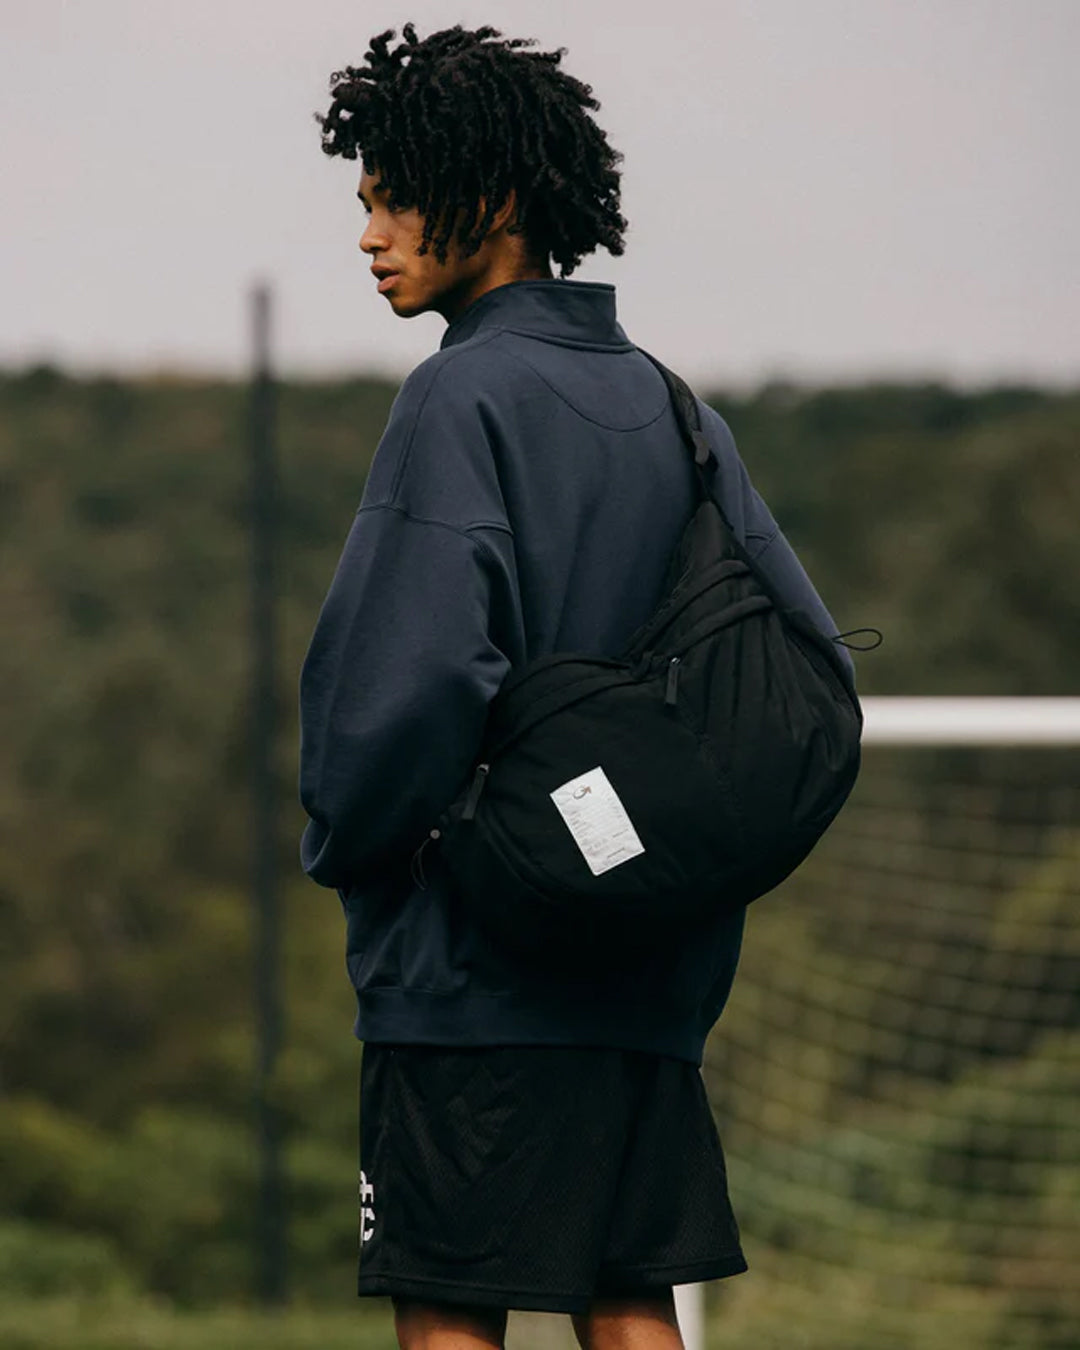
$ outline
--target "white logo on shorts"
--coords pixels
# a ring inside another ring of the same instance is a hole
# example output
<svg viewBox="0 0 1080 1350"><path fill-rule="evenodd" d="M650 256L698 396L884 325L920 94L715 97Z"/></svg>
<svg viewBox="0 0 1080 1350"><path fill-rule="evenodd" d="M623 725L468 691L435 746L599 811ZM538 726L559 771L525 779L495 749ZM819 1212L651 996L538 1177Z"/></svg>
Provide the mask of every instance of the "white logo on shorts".
<svg viewBox="0 0 1080 1350"><path fill-rule="evenodd" d="M360 1219L360 1243L368 1242L373 1237L375 1220L374 1203L374 1187L367 1179L365 1173L361 1170L359 1183Z"/></svg>

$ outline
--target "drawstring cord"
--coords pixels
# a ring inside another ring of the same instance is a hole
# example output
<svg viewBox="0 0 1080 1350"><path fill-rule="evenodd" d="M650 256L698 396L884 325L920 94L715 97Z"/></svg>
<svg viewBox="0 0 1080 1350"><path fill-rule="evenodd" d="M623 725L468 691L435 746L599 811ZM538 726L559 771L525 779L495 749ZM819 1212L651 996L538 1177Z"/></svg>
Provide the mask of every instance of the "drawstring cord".
<svg viewBox="0 0 1080 1350"><path fill-rule="evenodd" d="M421 844L412 857L410 871L413 882L420 890L427 890L426 878L423 869L422 856L424 851L433 840L438 840L441 836L441 831L437 828L431 830L428 836Z"/></svg>
<svg viewBox="0 0 1080 1350"><path fill-rule="evenodd" d="M831 640L851 650L862 652L871 651L882 645L884 638L880 630L872 627L864 627L838 634ZM862 635L872 635L875 640L862 645L848 641L847 639Z"/></svg>

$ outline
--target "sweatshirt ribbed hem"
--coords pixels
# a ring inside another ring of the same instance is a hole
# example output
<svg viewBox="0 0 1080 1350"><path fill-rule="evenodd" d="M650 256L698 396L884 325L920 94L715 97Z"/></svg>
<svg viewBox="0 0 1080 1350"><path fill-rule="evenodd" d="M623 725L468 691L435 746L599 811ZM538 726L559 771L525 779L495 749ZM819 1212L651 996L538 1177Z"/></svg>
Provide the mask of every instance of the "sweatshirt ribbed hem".
<svg viewBox="0 0 1080 1350"><path fill-rule="evenodd" d="M557 997L542 1006L519 993L483 994L467 991L445 993L386 987L358 991L358 1011L354 1029L357 1038L375 1043L422 1044L468 1047L503 1045L557 1045L596 1046L655 1054L682 1060L701 1066L705 1035L687 1031L684 1020L680 1026L662 1026L655 1007L609 1003L579 1004ZM552 1001L558 1005L559 1017L553 1018Z"/></svg>

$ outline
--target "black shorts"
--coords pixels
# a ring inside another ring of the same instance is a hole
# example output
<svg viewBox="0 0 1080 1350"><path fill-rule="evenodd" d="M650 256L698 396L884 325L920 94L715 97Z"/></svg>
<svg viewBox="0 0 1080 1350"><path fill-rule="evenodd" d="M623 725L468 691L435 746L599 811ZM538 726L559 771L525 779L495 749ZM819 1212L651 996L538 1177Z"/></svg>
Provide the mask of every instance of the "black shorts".
<svg viewBox="0 0 1080 1350"><path fill-rule="evenodd" d="M682 1061L623 1050L568 1047L466 1048L368 1045L364 1049L361 1071L360 1144L361 1160L359 1293L537 1311L585 1312L595 1297L631 1297L672 1286L732 1275L747 1269L728 1195L723 1153L697 1068Z"/></svg>

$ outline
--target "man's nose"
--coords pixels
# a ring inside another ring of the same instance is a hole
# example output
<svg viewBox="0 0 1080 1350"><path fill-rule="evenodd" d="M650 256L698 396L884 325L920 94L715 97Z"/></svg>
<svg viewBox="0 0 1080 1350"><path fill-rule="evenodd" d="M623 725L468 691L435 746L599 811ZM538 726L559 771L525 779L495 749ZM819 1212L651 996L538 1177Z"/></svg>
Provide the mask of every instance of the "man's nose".
<svg viewBox="0 0 1080 1350"><path fill-rule="evenodd" d="M376 229L373 221L369 221L359 241L359 246L362 251L369 254L384 250L389 246L384 233Z"/></svg>

